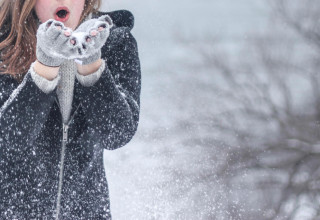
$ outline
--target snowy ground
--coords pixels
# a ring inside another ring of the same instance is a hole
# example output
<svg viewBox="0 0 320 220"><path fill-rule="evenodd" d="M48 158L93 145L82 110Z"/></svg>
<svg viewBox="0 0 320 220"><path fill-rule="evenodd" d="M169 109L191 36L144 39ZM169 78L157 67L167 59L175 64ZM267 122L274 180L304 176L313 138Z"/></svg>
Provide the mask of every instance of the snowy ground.
<svg viewBox="0 0 320 220"><path fill-rule="evenodd" d="M237 40L245 39L248 33L261 30L266 26L266 9L262 0L201 0L195 1L187 0L183 1L155 0L109 0L104 2L103 9L108 11L120 9L127 9L133 12L136 20L133 32L138 42L142 68L141 120L137 134L128 145L115 151L104 151L105 166L109 184L111 200L111 209L115 220L134 219L164 219L168 220L191 219L229 219L221 206L229 199L222 184L214 178L207 181L205 185L199 180L203 178L203 174L214 173L215 167L210 166L209 160L214 160L219 167L219 151L214 155L210 154L198 144L185 143L189 136L205 134L200 125L198 129L185 129L186 133L177 133L175 129L178 121L185 112L184 97L177 97L178 93L176 86L180 83L170 70L170 65L183 57L190 58L193 54L185 54L183 49L184 45L178 44L174 37L177 33L189 36L204 36L208 34L223 36L225 45L231 49L237 46ZM185 121L192 120L192 115L184 115ZM196 90L190 90L190 94L185 95L197 96ZM189 108L193 103L188 103ZM208 114L213 114L209 110Z"/></svg>

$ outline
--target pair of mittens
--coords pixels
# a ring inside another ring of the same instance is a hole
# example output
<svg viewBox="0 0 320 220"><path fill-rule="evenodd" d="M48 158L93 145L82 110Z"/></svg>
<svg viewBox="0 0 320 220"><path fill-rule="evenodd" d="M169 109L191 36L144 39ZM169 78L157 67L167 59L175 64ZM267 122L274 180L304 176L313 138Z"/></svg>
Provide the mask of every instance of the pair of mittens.
<svg viewBox="0 0 320 220"><path fill-rule="evenodd" d="M82 23L74 32L69 28L65 27L63 23L51 19L40 25L37 32L37 44L36 55L39 62L47 66L56 67L61 65L65 60L76 59L78 63L85 65L97 61L101 56L101 49L110 35L110 30L113 25L112 19L107 14L96 19L91 19Z"/></svg>

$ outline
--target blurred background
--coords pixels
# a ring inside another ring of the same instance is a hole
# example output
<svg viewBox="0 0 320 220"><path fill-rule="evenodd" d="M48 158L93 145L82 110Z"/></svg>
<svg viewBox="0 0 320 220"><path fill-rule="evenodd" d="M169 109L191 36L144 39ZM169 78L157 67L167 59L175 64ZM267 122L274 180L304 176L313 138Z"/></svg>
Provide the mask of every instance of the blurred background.
<svg viewBox="0 0 320 220"><path fill-rule="evenodd" d="M135 26L132 31L138 42L142 71L141 118L137 134L129 144L117 150L104 152L105 167L109 185L113 218L117 220L131 219L170 220L190 219L227 220L313 220L320 219L320 90L319 60L320 38L320 2L316 0L182 0L105 0L102 9L108 11L123 9L129 10L135 15Z"/></svg>

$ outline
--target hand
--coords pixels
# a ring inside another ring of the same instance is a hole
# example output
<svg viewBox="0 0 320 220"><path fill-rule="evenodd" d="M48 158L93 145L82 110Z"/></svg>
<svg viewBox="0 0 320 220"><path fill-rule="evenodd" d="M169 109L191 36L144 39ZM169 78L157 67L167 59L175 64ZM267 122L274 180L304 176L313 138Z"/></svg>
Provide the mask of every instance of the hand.
<svg viewBox="0 0 320 220"><path fill-rule="evenodd" d="M71 42L76 49L78 56L77 60L80 64L85 65L95 62L101 57L101 48L105 43L110 34L110 30L113 25L112 19L108 15L104 15L96 19L91 19L81 24L72 34L71 38Z"/></svg>
<svg viewBox="0 0 320 220"><path fill-rule="evenodd" d="M71 56L77 54L76 49L72 43L71 44L70 38L72 31L71 29L65 27L63 23L50 19L44 23L39 26L37 33L37 47L36 52L37 60L41 63L47 66L54 67L60 66L66 59L70 59Z"/></svg>

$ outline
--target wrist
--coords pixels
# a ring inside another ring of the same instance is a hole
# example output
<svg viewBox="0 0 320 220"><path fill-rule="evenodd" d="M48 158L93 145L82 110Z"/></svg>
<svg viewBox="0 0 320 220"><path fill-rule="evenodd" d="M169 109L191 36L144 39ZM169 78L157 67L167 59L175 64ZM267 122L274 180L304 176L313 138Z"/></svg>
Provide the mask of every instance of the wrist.
<svg viewBox="0 0 320 220"><path fill-rule="evenodd" d="M102 63L102 61L103 60L99 59L94 62L86 65L82 65L78 63L77 64L77 70L79 74L85 76L96 72L100 67Z"/></svg>
<svg viewBox="0 0 320 220"><path fill-rule="evenodd" d="M48 80L52 80L57 77L57 76L59 72L59 66L57 67L53 67L47 66L43 64L37 60L36 61L33 67L35 72L39 75L47 79Z"/></svg>

